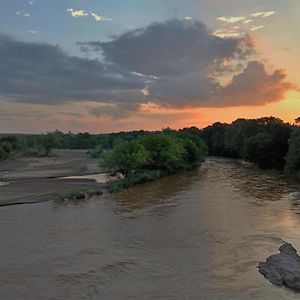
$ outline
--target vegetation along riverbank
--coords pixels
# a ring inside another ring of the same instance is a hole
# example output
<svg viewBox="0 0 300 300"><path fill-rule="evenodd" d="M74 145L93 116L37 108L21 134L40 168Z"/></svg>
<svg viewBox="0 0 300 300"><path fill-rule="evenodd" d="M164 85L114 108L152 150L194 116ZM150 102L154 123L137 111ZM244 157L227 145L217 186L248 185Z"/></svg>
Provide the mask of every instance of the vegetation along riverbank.
<svg viewBox="0 0 300 300"><path fill-rule="evenodd" d="M177 172L198 166L204 159L206 154L225 157L240 158L255 164L260 168L284 170L287 175L292 178L300 179L300 136L299 119L295 119L295 124L286 123L276 117L265 117L256 119L238 119L230 124L217 122L203 129L193 127L174 130L169 128L152 132L141 130L137 131L102 134L79 133L75 134L71 132L63 133L57 130L46 134L0 135L0 159L5 160L10 157L9 162L1 163L2 176L12 176L13 169L9 174L5 171L10 164L21 157L28 159L40 158L41 161L52 160L56 161L55 156L66 148L76 151L83 151L94 160L92 164L85 158L84 166L66 175L81 175L87 173L106 172L111 179L110 190L115 191ZM53 177L46 172L44 177ZM76 163L72 163L72 168L76 169ZM99 163L100 169L95 166ZM60 168L57 164L54 168Z"/></svg>

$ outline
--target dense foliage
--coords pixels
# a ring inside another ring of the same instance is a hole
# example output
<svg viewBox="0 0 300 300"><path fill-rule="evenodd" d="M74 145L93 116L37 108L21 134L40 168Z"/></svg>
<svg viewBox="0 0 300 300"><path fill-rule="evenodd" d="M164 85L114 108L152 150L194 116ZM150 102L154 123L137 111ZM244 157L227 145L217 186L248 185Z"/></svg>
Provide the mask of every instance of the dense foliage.
<svg viewBox="0 0 300 300"><path fill-rule="evenodd" d="M294 127L277 118L271 117L264 117L266 118L252 119L239 119L230 124L216 123L203 129L200 135L206 142L209 148L209 154L214 155L242 158L257 165L262 168L273 168L280 169L284 168L287 153L289 149L289 140Z"/></svg>
<svg viewBox="0 0 300 300"><path fill-rule="evenodd" d="M138 131L124 132L105 134L91 134L87 132L79 133L76 134L71 132L63 133L57 130L49 134L56 139L56 148L61 149L85 149L87 150L96 148L97 146L101 146L102 149L112 149L113 147L121 142L134 139L138 136L148 133L142 130ZM27 148L37 148L40 143L40 135L23 135L22 138Z"/></svg>
<svg viewBox="0 0 300 300"><path fill-rule="evenodd" d="M114 147L112 151L106 156L102 163L102 167L112 176L116 176L119 178L112 185L112 190L117 190L154 179L155 178L174 173L180 170L189 169L197 165L204 160L204 156L206 152L206 145L198 138L196 143L189 135L178 134L171 130L170 132L154 133L141 136L133 140L123 142Z"/></svg>
<svg viewBox="0 0 300 300"><path fill-rule="evenodd" d="M293 132L289 141L289 150L287 154L286 160L286 164L285 169L287 173L300 179L300 129L298 128Z"/></svg>

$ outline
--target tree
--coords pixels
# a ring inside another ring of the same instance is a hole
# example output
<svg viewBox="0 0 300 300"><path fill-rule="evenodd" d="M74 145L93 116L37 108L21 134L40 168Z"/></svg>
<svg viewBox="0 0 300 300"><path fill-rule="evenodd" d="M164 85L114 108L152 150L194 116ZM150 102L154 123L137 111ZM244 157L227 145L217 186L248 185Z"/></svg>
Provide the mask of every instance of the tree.
<svg viewBox="0 0 300 300"><path fill-rule="evenodd" d="M146 150L144 146L136 141L125 141L115 146L111 153L110 152L100 165L112 175L118 174L118 173L122 174L125 178L129 178L133 174L143 167L148 164L149 160L149 154Z"/></svg>
<svg viewBox="0 0 300 300"><path fill-rule="evenodd" d="M204 158L206 154L207 148L205 144L199 137L198 142L199 143L195 142L195 138L193 139L189 137L184 137L186 138L182 138L182 141L185 152L184 156L184 160L190 165L195 165L200 162L204 161Z"/></svg>
<svg viewBox="0 0 300 300"><path fill-rule="evenodd" d="M300 177L300 173L299 175L300 169L300 130L298 129L293 132L289 141L289 148L286 159L286 164L285 169L286 173L291 174L289 175Z"/></svg>
<svg viewBox="0 0 300 300"><path fill-rule="evenodd" d="M185 151L182 142L175 136L164 133L160 133L158 134L153 134L147 135L138 139L139 141L145 148L149 152L150 158L148 168L155 170L160 170L169 172L173 172L177 169L181 168L184 161L184 153Z"/></svg>
<svg viewBox="0 0 300 300"><path fill-rule="evenodd" d="M55 134L49 133L45 134L43 134L39 136L37 141L40 152L43 152L43 155L48 156L50 156L49 155L51 151L52 150L59 145L59 141L58 137Z"/></svg>
<svg viewBox="0 0 300 300"><path fill-rule="evenodd" d="M249 138L245 140L244 154L244 158L249 161L258 164L262 168L270 168L283 169L285 165L285 158L287 154L288 150L288 143L291 133L291 127L285 124L275 124L260 132L256 135Z"/></svg>
<svg viewBox="0 0 300 300"><path fill-rule="evenodd" d="M276 151L273 146L273 142L272 137L270 134L266 133L258 133L258 134L247 139L245 143L244 156L244 157L247 161L256 163L259 167L264 168L269 168L273 166L273 157L272 152Z"/></svg>
<svg viewBox="0 0 300 300"><path fill-rule="evenodd" d="M214 124L203 129L200 136L206 143L208 147L210 156L211 155L226 156L231 156L231 154L225 146L225 137L226 129L231 125L224 123L216 122Z"/></svg>
<svg viewBox="0 0 300 300"><path fill-rule="evenodd" d="M246 139L257 134L258 132L258 126L256 120L250 119L251 120L241 119L237 119L237 120L233 122L230 126L226 128L225 135L225 139L224 141L225 147L230 155L230 156L235 157L243 157L244 146L245 142Z"/></svg>

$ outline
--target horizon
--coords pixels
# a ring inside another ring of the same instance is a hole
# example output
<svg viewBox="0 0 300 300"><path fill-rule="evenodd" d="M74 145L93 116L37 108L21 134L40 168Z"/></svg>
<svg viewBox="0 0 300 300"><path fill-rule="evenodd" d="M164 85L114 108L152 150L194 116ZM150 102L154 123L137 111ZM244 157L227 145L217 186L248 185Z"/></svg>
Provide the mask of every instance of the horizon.
<svg viewBox="0 0 300 300"><path fill-rule="evenodd" d="M297 29L292 32L290 28L297 28L298 14L300 3L294 0L282 1L240 1L238 6L234 0L227 1L191 0L184 2L169 0L162 3L156 0L150 2L133 0L112 1L54 0L51 4L40 1L14 0L2 5L0 23L2 29L0 33L0 106L0 133L21 134L48 132L56 130L77 132L104 133L138 130L160 130L168 127L175 129L194 126L203 128L215 122L230 123L239 118L253 119L272 115L292 124L299 115L300 107L299 72L298 74L300 44L297 40Z"/></svg>
<svg viewBox="0 0 300 300"><path fill-rule="evenodd" d="M189 127L174 128L167 126L162 128L149 130L141 129L124 130L114 131L100 132L78 131L74 131L70 130L64 131L56 128L56 129L52 131L36 132L0 132L0 135L37 135L50 133L50 134L54 133L71 134L75 134L87 133L91 135L117 134L119 133L128 132L136 132L140 131L151 132L159 132L163 131L167 129L178 131L187 128L196 128L200 130L202 130L217 123L225 124L230 125L234 122L238 120L254 120L262 118L274 118L279 119L275 116L261 116L263 117L255 118L238 118L229 123L225 122L216 121L203 127L199 127L194 125L188 126ZM296 117L293 122L287 122L279 118L282 121L286 124L299 127L299 126L296 121Z"/></svg>

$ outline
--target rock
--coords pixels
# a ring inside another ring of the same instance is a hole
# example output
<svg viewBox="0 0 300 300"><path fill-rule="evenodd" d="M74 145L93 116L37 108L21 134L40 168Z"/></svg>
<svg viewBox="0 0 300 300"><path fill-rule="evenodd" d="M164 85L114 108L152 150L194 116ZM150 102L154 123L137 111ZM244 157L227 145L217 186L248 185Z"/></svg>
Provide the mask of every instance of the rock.
<svg viewBox="0 0 300 300"><path fill-rule="evenodd" d="M266 262L260 262L258 266L259 272L265 276L272 284L279 286L285 285L287 287L298 290L300 291L300 258L297 253L297 251L291 244L285 243L279 249L280 253L273 255L267 258Z"/></svg>

